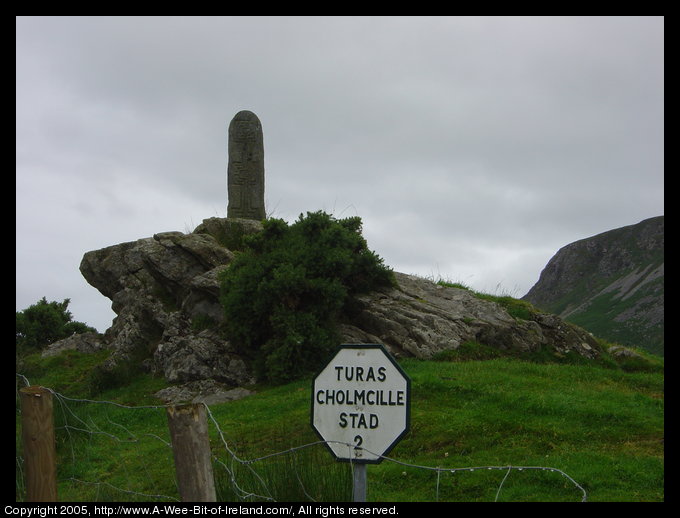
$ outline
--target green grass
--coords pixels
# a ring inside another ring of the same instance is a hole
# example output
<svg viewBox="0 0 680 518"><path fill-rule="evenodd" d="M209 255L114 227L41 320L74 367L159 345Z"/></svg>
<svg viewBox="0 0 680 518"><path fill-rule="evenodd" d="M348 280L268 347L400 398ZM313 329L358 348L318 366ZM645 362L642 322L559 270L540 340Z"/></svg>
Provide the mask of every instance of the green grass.
<svg viewBox="0 0 680 518"><path fill-rule="evenodd" d="M421 464L435 459L460 466L511 465L546 466L563 470L583 486L593 501L629 500L633 479L641 500L663 499L663 376L643 374L626 374L596 367L530 364L518 361L492 360L486 362L444 363L434 366L425 362L405 362L404 367L422 391L421 397L414 389L412 434L400 445L399 453ZM559 479L537 471L530 476L539 479L550 488L523 486L514 490L516 500L557 500L575 498L578 494L549 481ZM500 476L498 472L480 473L474 477L455 475L462 495L478 486L477 478L486 475L490 485L479 497L485 500L498 487L490 482ZM519 482L528 475L512 472L506 484L517 476ZM428 447L419 444L424 436ZM646 472L646 478L636 478Z"/></svg>
<svg viewBox="0 0 680 518"><path fill-rule="evenodd" d="M562 501L581 501L582 492L560 473L542 470L458 470L483 466L528 466L560 469L584 488L590 501L664 501L664 372L629 372L609 366L536 363L510 358L493 358L483 361L441 357L439 361L401 360L401 366L412 379L411 430L389 455L402 463L387 461L368 467L368 501L494 501ZM258 386L255 396L209 407L222 433L210 421L210 431L218 500L235 500L247 493L254 499L338 501L351 499L351 465L335 462L323 445L311 446L247 464L238 463L226 448L242 459L256 459L318 441L309 424L311 379L276 387ZM113 501L178 499L165 410L161 408L124 408L110 404L82 402L58 397L54 403L57 432L59 498L63 501ZM101 358L72 352L50 359L31 358L23 372L33 384L42 384L72 398L88 397L87 375ZM164 381L141 373L128 385L100 393L96 398L128 405L159 405L150 395L164 385ZM23 498L19 415L17 411L17 499ZM441 473L427 468L447 468Z"/></svg>

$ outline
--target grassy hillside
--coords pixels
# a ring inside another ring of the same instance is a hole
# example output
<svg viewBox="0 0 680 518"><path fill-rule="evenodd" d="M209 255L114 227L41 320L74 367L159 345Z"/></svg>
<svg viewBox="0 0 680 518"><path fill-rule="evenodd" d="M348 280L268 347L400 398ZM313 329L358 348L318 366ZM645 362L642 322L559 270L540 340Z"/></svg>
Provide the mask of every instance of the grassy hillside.
<svg viewBox="0 0 680 518"><path fill-rule="evenodd" d="M658 355L664 355L664 216L644 220L637 224L616 229L574 242L560 249L545 267L539 280L523 298L543 310L554 313L600 337L628 346L639 347Z"/></svg>
<svg viewBox="0 0 680 518"><path fill-rule="evenodd" d="M663 282L663 277L647 284L630 296L625 298L618 297L613 293L609 292L590 299L584 309L566 317L566 320L578 325L598 336L605 337L609 340L614 341L626 346L634 346L641 347L654 354L664 356L664 324L663 320L652 323L638 315L645 313L646 307L658 305L659 293L663 293ZM634 315L622 321L616 316L628 314Z"/></svg>
<svg viewBox="0 0 680 518"><path fill-rule="evenodd" d="M447 361L402 360L400 364L412 380L411 430L389 455L393 458L368 467L368 501L581 501L582 491L559 472L544 470L457 470L485 466L519 466L555 468L567 474L585 490L589 501L662 501L664 497L664 377L661 363L649 363L627 372L611 363L602 365L581 365L527 362L520 359L498 358L482 361L449 356ZM31 383L45 385L66 396L55 399L55 418L57 427L59 496L62 501L168 501L178 498L165 412L149 394L165 386L164 380L138 374L127 387L91 395L88 373L104 354L89 356L70 352L51 359L28 358L21 369ZM257 386L255 395L237 401L210 406L210 430L219 500L255 499L338 501L351 499L351 466L335 462L322 444L287 451L317 441L309 423L311 379L276 387ZM17 500L24 495L19 425L20 411L17 404ZM287 453L246 464L236 460L258 458L283 451ZM113 402L134 407L75 400L79 398Z"/></svg>

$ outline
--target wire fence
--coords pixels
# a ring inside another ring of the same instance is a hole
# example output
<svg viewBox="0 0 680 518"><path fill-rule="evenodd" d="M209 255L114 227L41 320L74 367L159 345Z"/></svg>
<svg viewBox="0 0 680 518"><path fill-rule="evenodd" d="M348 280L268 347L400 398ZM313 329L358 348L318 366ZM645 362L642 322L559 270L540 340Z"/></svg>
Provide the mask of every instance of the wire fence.
<svg viewBox="0 0 680 518"><path fill-rule="evenodd" d="M166 414L169 405L130 406L110 401L71 398L48 388L54 400L54 424L58 462L57 475L60 497L72 501L110 501L167 502L180 501L180 493L174 473L173 452ZM211 436L210 447L218 501L252 502L297 501L346 501L352 499L352 476L355 466L352 462L344 463L335 462L324 448L328 441L315 441L248 458L242 458L228 439L228 434L210 408L205 405ZM566 488L571 487L574 492L573 500L587 501L587 493L581 485L561 469L543 466L498 465L455 467L427 466L379 455L383 461L398 467L404 476L412 472L422 477L432 476L432 501L445 501L452 498L451 490L458 475L479 472L498 472L498 477L483 479L489 499L499 500L512 472L552 473L561 477ZM17 373L16 501L24 500L26 496L23 447L20 430L21 412L19 388L31 385L25 376ZM354 450L356 444L336 442Z"/></svg>

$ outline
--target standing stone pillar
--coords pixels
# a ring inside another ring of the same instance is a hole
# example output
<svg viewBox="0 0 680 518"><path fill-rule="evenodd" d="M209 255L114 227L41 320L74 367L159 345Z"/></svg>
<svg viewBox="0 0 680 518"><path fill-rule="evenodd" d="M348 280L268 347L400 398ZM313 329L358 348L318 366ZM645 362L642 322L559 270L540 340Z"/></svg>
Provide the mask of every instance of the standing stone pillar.
<svg viewBox="0 0 680 518"><path fill-rule="evenodd" d="M231 121L228 131L228 168L227 173L228 199L227 218L242 218L260 220L265 219L264 192L264 154L262 126L259 119L253 112L243 110L237 113Z"/></svg>

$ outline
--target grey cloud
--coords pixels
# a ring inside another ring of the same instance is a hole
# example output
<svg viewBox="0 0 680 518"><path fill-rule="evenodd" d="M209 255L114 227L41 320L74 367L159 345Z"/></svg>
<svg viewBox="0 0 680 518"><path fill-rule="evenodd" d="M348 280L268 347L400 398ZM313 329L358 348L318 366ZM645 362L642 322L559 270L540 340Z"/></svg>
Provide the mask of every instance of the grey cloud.
<svg viewBox="0 0 680 518"><path fill-rule="evenodd" d="M42 294L74 299L74 316L106 328L111 310L90 309L109 303L83 282L76 268L83 251L165 230L189 230L204 217L226 215L226 131L230 118L242 108L257 112L264 126L267 213L292 221L308 209L362 216L368 241L395 269L428 275L434 272L494 287L499 281L526 293L554 251L573 240L663 213L663 17L18 17L17 28L17 310L35 302ZM47 237L59 271L35 254L34 239ZM55 276L69 281L54 284Z"/></svg>

